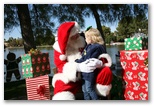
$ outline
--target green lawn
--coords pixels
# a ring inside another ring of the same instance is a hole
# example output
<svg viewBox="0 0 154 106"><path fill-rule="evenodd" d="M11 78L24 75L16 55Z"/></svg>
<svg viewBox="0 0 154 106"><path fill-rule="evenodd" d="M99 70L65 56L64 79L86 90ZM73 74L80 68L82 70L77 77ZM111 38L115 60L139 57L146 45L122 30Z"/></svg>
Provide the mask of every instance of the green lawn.
<svg viewBox="0 0 154 106"><path fill-rule="evenodd" d="M17 81L6 83L4 83L4 100L27 100L27 97L26 84L25 80L19 80L21 81ZM110 99L113 100L123 100L123 93L122 82L122 78L114 75L113 73L113 75L112 88L110 94ZM83 100L83 95L81 90L74 96L76 96L76 100ZM50 90L52 94L53 92L53 88L51 84L52 77L51 76L49 82L50 86Z"/></svg>

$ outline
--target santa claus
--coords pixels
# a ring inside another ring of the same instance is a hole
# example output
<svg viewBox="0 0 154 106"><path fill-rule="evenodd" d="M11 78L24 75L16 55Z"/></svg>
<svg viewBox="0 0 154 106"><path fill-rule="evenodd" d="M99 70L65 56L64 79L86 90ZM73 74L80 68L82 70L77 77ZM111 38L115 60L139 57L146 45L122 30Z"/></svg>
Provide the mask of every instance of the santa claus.
<svg viewBox="0 0 154 106"><path fill-rule="evenodd" d="M52 100L75 100L75 95L77 92L81 87L81 80L79 72L84 72L88 73L93 71L97 68L101 68L97 76L96 85L96 90L98 94L99 95L103 96L107 96L108 95L111 88L112 73L109 67L111 66L112 62L110 56L107 54L103 54L99 56L99 59L95 59L93 58L81 63L76 63L75 60L81 58L81 52L85 46L85 39L79 34L80 30L80 27L77 22L67 22L63 23L59 26L58 31L57 39L54 44L53 46L54 50L54 63L57 68L57 72L53 77L52 81L52 85L54 88L54 94L52 98ZM106 58L107 62L104 63L104 58Z"/></svg>

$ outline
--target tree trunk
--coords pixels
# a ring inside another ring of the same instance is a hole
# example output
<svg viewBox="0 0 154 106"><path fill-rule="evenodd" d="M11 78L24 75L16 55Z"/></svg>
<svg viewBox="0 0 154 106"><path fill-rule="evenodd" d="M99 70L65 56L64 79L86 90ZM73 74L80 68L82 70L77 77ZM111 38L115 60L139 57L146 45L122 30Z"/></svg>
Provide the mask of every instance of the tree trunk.
<svg viewBox="0 0 154 106"><path fill-rule="evenodd" d="M29 53L27 52L32 48L36 49L36 44L35 46L34 38L31 25L31 21L28 7L28 4L17 4L17 7L18 11L17 11L20 22L21 31L23 40L24 42L23 41L24 45L25 53Z"/></svg>
<svg viewBox="0 0 154 106"><path fill-rule="evenodd" d="M96 5L92 4L91 3L90 8L92 11L96 21L97 27L97 28L100 32L104 41L104 46L106 47L105 39L104 35L101 24L98 12L97 13Z"/></svg>

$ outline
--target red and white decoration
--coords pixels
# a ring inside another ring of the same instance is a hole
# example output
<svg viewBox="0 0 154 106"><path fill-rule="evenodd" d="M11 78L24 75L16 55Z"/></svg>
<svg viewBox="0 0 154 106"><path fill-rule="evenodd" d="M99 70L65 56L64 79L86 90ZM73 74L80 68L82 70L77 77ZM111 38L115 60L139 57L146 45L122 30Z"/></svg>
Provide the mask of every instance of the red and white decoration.
<svg viewBox="0 0 154 106"><path fill-rule="evenodd" d="M43 75L45 76L41 76L34 78L26 78L27 96L28 100L50 100L50 93L49 80L49 76L47 75Z"/></svg>
<svg viewBox="0 0 154 106"><path fill-rule="evenodd" d="M144 63L145 59L149 58L148 57L148 50L143 50L127 51L124 50L120 51L120 58L121 64L124 70L123 74L123 78L126 84L124 94L125 99L128 100L148 100L148 68Z"/></svg>

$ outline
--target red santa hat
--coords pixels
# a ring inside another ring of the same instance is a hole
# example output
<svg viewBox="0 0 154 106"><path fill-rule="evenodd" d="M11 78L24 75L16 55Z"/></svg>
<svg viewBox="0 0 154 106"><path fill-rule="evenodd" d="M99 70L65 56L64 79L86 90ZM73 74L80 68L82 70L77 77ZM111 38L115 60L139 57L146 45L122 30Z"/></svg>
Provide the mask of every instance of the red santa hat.
<svg viewBox="0 0 154 106"><path fill-rule="evenodd" d="M97 76L96 81L96 90L97 94L101 96L105 96L109 95L109 93L112 87L112 72L110 68L108 67L104 67Z"/></svg>
<svg viewBox="0 0 154 106"><path fill-rule="evenodd" d="M54 44L54 49L60 50L58 51L62 54L59 56L60 60L64 61L65 59L66 61L66 57L65 53L67 44L69 37L73 36L74 35L75 35L80 32L80 27L77 22L73 22L75 21L71 22L65 22L60 25L58 29L58 40L56 46Z"/></svg>

